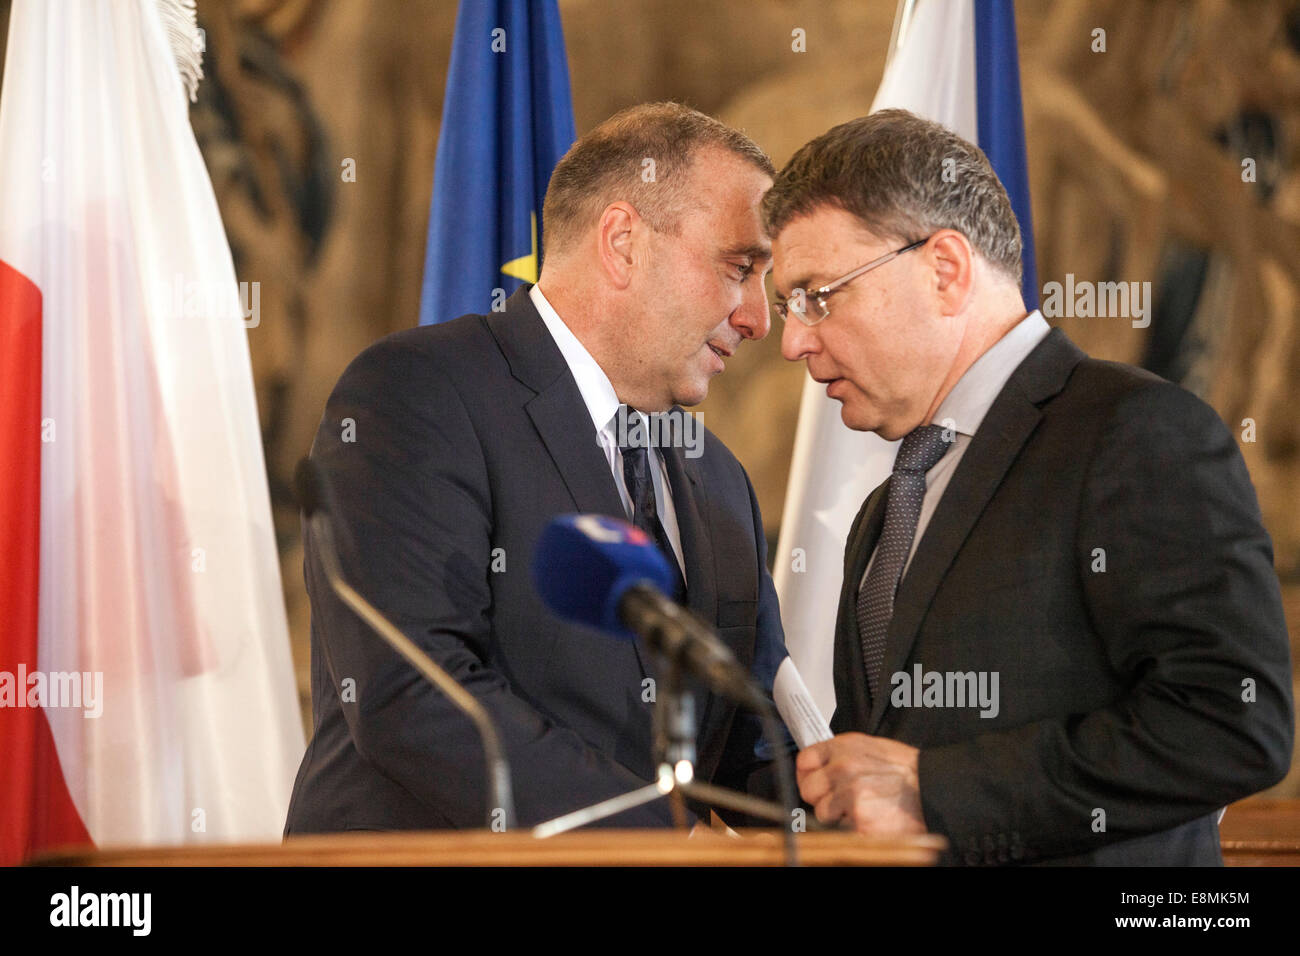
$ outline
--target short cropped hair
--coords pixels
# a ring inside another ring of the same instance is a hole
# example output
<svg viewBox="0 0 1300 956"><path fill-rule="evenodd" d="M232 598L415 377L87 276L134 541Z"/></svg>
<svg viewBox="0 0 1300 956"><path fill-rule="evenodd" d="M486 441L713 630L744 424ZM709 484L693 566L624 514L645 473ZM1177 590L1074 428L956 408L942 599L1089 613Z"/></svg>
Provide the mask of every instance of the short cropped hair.
<svg viewBox="0 0 1300 956"><path fill-rule="evenodd" d="M855 216L870 233L882 238L910 241L926 237L941 228L951 228L965 235L978 254L1019 285L1023 270L1020 228L1007 194L983 152L942 125L899 109L887 109L838 125L800 148L778 175L762 203L765 228L773 238L793 220L822 206L837 207Z"/></svg>
<svg viewBox="0 0 1300 956"><path fill-rule="evenodd" d="M685 188L691 164L699 151L712 146L730 151L770 176L775 176L775 168L769 157L745 134L680 103L662 102L637 105L620 111L577 140L558 162L549 181L543 208L544 249L559 251L596 223L608 204L621 200L630 203L654 230L675 235L691 200Z"/></svg>

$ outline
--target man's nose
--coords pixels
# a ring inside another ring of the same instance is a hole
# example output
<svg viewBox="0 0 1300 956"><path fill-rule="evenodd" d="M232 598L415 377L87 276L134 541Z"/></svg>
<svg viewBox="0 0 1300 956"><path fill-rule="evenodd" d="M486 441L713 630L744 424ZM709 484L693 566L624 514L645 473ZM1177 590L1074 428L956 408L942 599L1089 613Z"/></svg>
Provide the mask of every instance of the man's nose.
<svg viewBox="0 0 1300 956"><path fill-rule="evenodd" d="M760 340L770 332L771 321L768 302L764 285L759 281L746 282L741 304L731 315L731 324L745 338Z"/></svg>
<svg viewBox="0 0 1300 956"><path fill-rule="evenodd" d="M793 315L789 315L783 322L781 345L782 357L789 361L805 360L818 349L817 332Z"/></svg>

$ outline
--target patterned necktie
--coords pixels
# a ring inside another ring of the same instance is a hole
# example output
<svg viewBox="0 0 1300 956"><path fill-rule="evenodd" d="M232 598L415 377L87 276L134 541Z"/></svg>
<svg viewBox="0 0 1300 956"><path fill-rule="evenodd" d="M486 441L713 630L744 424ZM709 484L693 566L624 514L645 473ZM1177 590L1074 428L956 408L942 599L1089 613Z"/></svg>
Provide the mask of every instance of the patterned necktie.
<svg viewBox="0 0 1300 956"><path fill-rule="evenodd" d="M665 557L673 573L678 593L670 596L684 603L686 599L686 583L669 538L659 518L646 441L630 441L630 437L645 434L645 429L641 428L635 411L623 404L618 411L617 441L622 457L625 483L632 504L633 524L651 536Z"/></svg>
<svg viewBox="0 0 1300 956"><path fill-rule="evenodd" d="M873 701L877 695L881 668L883 664L887 630L892 616L895 594L910 552L926 489L926 474L947 452L953 442L944 438L945 429L937 425L920 426L904 437L894 463L882 531L871 567L859 592L857 604L857 622L869 688Z"/></svg>

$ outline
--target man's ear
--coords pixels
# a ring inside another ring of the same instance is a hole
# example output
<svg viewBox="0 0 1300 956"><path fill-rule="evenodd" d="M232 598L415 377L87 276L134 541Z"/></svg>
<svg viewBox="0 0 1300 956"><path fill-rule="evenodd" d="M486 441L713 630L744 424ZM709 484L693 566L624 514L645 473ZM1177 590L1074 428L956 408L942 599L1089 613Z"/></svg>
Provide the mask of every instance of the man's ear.
<svg viewBox="0 0 1300 956"><path fill-rule="evenodd" d="M963 310L972 293L974 277L974 250L969 240L960 232L950 229L940 229L926 247L930 263L934 271L935 289L940 301L941 313L947 315L955 315Z"/></svg>
<svg viewBox="0 0 1300 956"><path fill-rule="evenodd" d="M602 270L617 289L625 289L631 283L635 265L635 237L642 223L636 210L626 202L618 201L607 206L599 219L597 227L597 257Z"/></svg>

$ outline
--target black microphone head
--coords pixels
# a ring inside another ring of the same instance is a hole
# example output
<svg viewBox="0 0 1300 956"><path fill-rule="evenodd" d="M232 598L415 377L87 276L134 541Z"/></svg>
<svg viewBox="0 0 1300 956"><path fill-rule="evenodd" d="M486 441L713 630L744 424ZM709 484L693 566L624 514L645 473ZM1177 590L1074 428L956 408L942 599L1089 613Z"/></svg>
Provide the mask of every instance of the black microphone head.
<svg viewBox="0 0 1300 956"><path fill-rule="evenodd" d="M305 518L311 518L317 511L328 513L328 495L326 483L321 467L309 457L304 457L298 464L295 471L294 482L295 495Z"/></svg>

